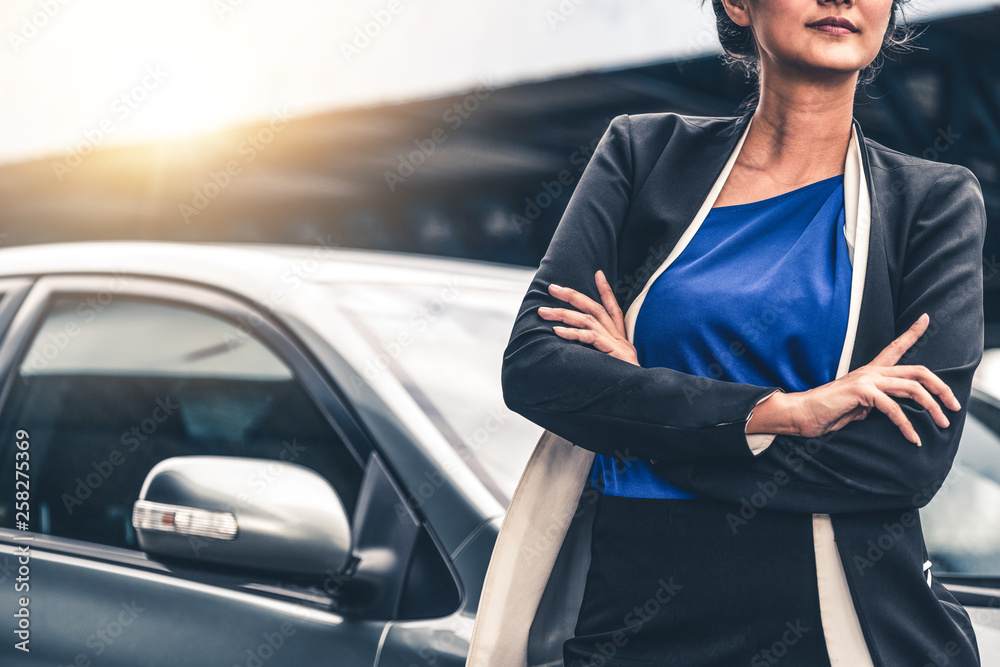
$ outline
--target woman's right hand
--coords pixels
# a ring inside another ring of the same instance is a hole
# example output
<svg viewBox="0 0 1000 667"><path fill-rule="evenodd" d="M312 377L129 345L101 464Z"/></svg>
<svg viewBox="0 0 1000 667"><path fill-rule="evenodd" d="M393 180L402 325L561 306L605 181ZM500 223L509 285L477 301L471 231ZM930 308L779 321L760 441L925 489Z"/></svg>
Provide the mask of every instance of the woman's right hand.
<svg viewBox="0 0 1000 667"><path fill-rule="evenodd" d="M791 419L791 434L807 437L817 437L844 427L847 423L867 417L872 408L882 411L899 427L905 437L919 446L920 442L918 434L893 396L911 398L926 409L941 428L949 426L949 421L941 407L931 394L937 394L946 406L955 411L961 408L950 387L923 365L896 365L902 356L926 330L930 318L925 312L910 328L886 347L868 364L858 368L831 382L805 391L785 394L773 408L786 410L784 421ZM754 417L759 409L771 402L770 398L755 408ZM780 396L778 391L771 398Z"/></svg>

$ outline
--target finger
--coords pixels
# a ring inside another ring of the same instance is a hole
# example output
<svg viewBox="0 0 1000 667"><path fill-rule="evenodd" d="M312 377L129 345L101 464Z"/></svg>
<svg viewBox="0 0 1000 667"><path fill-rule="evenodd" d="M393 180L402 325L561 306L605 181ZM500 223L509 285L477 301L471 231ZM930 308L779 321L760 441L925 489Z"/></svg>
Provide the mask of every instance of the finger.
<svg viewBox="0 0 1000 667"><path fill-rule="evenodd" d="M857 420L862 420L866 418L871 408L863 405L855 408L851 411L840 417L832 426L830 430L834 431L839 430L851 422Z"/></svg>
<svg viewBox="0 0 1000 667"><path fill-rule="evenodd" d="M962 407L950 387L934 373L922 365L897 365L884 369L880 369L883 374L906 378L921 382L931 392L937 395L946 406L956 411Z"/></svg>
<svg viewBox="0 0 1000 667"><path fill-rule="evenodd" d="M609 335L611 334L598 320L591 315L568 309L558 308L552 309L541 306L538 310L539 314L543 319L560 321L568 325L575 327Z"/></svg>
<svg viewBox="0 0 1000 667"><path fill-rule="evenodd" d="M601 322L602 326L610 331L614 331L614 324L604 307L586 295L574 289L558 285L550 284L549 289L551 294L557 298L567 302L575 307L579 310L590 315Z"/></svg>
<svg viewBox="0 0 1000 667"><path fill-rule="evenodd" d="M875 407L887 415L892 422L899 427L904 436L909 440L920 446L920 439L914 428L905 415L900 405L890 397L881 391L876 391L874 398Z"/></svg>
<svg viewBox="0 0 1000 667"><path fill-rule="evenodd" d="M579 310L589 314L602 323L602 326L609 331L615 331L615 326L613 322L604 307L596 302L586 295L581 293L574 289L553 284L549 284L549 290L552 295L561 300L569 303Z"/></svg>
<svg viewBox="0 0 1000 667"><path fill-rule="evenodd" d="M927 410L938 425L943 428L947 428L950 423L940 406L927 390L916 380L888 377L876 379L876 385L882 391L893 396L911 398Z"/></svg>
<svg viewBox="0 0 1000 667"><path fill-rule="evenodd" d="M623 337L627 337L623 315L613 291L602 270L598 270L595 275L598 289L603 304L613 323L618 334Z"/></svg>
<svg viewBox="0 0 1000 667"><path fill-rule="evenodd" d="M606 353L613 351L613 346L608 342L606 337L599 335L593 331L581 329L558 326L554 326L553 329L555 333L561 337L571 340L575 340L592 345L601 352Z"/></svg>
<svg viewBox="0 0 1000 667"><path fill-rule="evenodd" d="M898 337L882 350L870 363L870 365L879 366L892 366L896 364L902 356L925 331L929 322L929 316L924 312L910 327L909 329Z"/></svg>

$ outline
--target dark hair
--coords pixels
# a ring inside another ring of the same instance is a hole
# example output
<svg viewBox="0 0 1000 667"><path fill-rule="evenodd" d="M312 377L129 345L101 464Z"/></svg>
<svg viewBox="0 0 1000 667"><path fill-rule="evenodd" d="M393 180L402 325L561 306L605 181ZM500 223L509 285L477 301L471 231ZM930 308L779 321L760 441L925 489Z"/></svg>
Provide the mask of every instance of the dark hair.
<svg viewBox="0 0 1000 667"><path fill-rule="evenodd" d="M738 25L728 15L721 0L712 0L719 40L725 52L723 58L727 65L743 73L750 79L756 79L758 75L758 53L755 39L750 28ZM884 55L888 52L904 52L910 50L912 42L920 33L915 27L900 21L903 17L902 7L911 0L892 0L890 20L879 52L875 59L859 73L858 86L866 85L874 81L884 61ZM756 105L757 92L742 105L751 108Z"/></svg>

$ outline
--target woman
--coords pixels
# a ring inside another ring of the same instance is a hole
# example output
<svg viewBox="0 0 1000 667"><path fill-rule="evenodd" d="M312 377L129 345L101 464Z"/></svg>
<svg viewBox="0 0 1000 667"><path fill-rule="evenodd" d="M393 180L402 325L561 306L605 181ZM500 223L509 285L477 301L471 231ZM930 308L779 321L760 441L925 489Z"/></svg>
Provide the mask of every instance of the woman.
<svg viewBox="0 0 1000 667"><path fill-rule="evenodd" d="M525 297L504 356L503 387L507 405L547 429L530 460L502 525L481 597L468 664L524 664L611 665L980 665L969 615L931 575L917 510L929 501L951 468L983 342L981 253L985 235L985 212L979 184L966 168L905 156L864 138L851 110L859 77L894 38L898 0L714 0L723 43L733 57L749 59L759 72L760 104L739 118L701 118L664 114L621 115L612 121L582 176Z"/></svg>

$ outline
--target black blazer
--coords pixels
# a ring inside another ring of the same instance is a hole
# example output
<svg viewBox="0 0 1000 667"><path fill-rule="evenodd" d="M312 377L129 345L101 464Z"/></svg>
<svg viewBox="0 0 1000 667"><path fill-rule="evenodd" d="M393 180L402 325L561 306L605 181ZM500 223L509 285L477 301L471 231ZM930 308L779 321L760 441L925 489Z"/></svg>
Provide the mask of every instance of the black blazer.
<svg viewBox="0 0 1000 667"><path fill-rule="evenodd" d="M538 306L571 307L547 293L549 283L569 286L600 302L593 272L604 270L625 313L698 211L753 114L736 117L697 117L666 113L619 115L612 120L584 171L520 307L502 362L503 397L509 408L577 446L602 454L654 459L656 472L677 486L709 498L740 503L767 487L767 510L831 514L837 546L874 665L889 667L934 664L930 656L946 653L953 665L979 666L978 650L968 614L940 582L928 582L922 564L928 559L917 510L928 503L949 473L963 428L973 375L982 357L984 336L982 254L987 223L980 185L968 168L903 155L864 137L855 119L872 210L863 294L850 370L866 364L925 312L931 316L929 328L899 363L924 365L950 386L963 408L956 413L946 409L951 425L941 429L913 399L896 399L924 443L917 449L883 413L874 408L867 417L817 439L780 435L756 458L749 449L744 429L757 400L778 389L697 377L666 368L642 368L612 357L587 344L560 338L537 312Z"/></svg>

